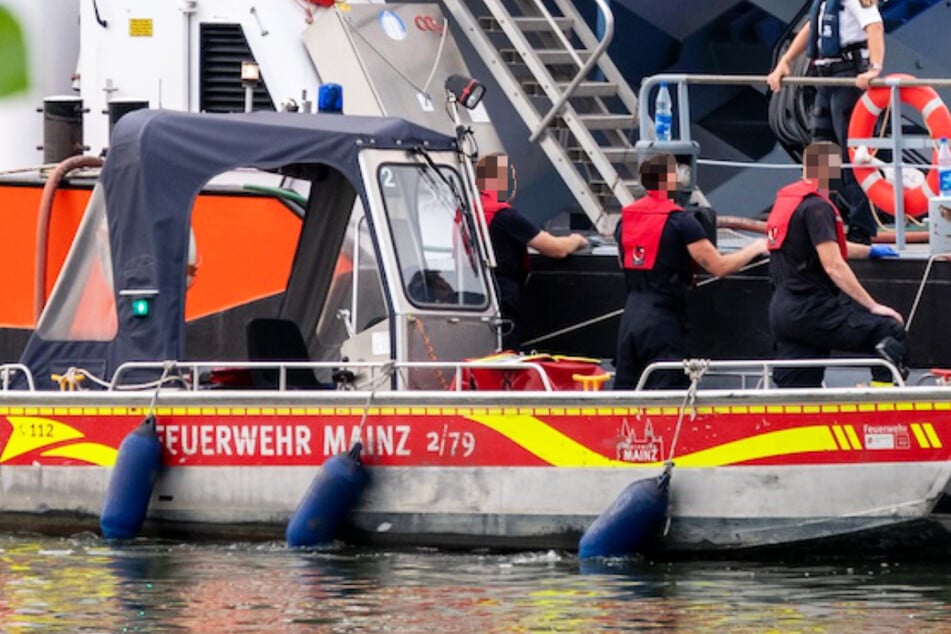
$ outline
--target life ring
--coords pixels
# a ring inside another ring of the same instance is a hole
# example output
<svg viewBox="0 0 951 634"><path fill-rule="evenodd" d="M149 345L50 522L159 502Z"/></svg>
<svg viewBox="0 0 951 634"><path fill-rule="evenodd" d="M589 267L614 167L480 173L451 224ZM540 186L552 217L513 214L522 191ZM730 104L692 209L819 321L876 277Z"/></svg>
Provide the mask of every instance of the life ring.
<svg viewBox="0 0 951 634"><path fill-rule="evenodd" d="M951 114L938 94L933 88L925 86L899 88L900 99L920 112L932 138L951 137ZM857 101L851 116L848 131L848 138L872 138L879 116L889 104L891 88L881 86L871 88ZM873 204L888 214L895 214L895 202L893 186L876 166L863 167L853 166L853 174ZM906 215L917 217L927 213L930 198L939 190L937 169L931 168L928 173L916 186L905 187L903 191L904 211ZM915 79L911 74L893 74L886 78ZM850 162L856 163L856 152L859 148L849 147ZM937 148L932 155L932 165L937 164Z"/></svg>

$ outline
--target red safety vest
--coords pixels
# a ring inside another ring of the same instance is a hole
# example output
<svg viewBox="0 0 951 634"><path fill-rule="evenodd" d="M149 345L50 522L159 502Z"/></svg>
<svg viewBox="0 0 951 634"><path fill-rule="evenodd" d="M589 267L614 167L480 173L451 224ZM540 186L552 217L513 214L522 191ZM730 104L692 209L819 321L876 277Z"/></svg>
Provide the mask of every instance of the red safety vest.
<svg viewBox="0 0 951 634"><path fill-rule="evenodd" d="M827 195L820 192L816 182L811 180L800 180L779 190L775 202L767 220L767 246L771 251L780 249L786 237L792 215L804 199L809 196L818 196L828 203L834 212L836 224L836 238L843 258L847 258L847 246L844 229L844 225L838 210Z"/></svg>
<svg viewBox="0 0 951 634"><path fill-rule="evenodd" d="M486 226L491 225L492 221L497 213L502 210L513 208L508 202L500 202L498 199L498 191L481 191L480 196L485 218Z"/></svg>
<svg viewBox="0 0 951 634"><path fill-rule="evenodd" d="M621 243L624 255L623 268L634 270L652 270L657 257L663 229L670 213L684 211L666 196L666 192L648 191L648 195L622 208L622 228Z"/></svg>

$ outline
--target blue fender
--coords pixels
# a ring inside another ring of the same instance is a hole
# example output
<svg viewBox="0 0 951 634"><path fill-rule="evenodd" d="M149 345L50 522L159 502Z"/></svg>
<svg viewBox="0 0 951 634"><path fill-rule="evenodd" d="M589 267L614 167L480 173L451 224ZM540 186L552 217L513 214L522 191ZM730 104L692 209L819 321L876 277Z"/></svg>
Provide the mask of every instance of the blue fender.
<svg viewBox="0 0 951 634"><path fill-rule="evenodd" d="M135 537L143 524L152 492L162 461L162 446L156 434L154 415L149 414L139 426L125 437L120 445L116 461L111 473L100 517L100 526L104 537L108 539L130 539Z"/></svg>
<svg viewBox="0 0 951 634"><path fill-rule="evenodd" d="M328 459L314 478L286 527L286 541L291 547L324 545L331 542L338 537L338 533L350 511L357 505L367 482L367 475L358 456L363 446L358 443L347 454L341 453Z"/></svg>
<svg viewBox="0 0 951 634"><path fill-rule="evenodd" d="M618 557L627 556L637 552L647 538L659 528L665 519L669 500L669 471L665 470L660 476L636 481L627 486L618 497L592 524L581 537L578 554L580 558L599 557Z"/></svg>

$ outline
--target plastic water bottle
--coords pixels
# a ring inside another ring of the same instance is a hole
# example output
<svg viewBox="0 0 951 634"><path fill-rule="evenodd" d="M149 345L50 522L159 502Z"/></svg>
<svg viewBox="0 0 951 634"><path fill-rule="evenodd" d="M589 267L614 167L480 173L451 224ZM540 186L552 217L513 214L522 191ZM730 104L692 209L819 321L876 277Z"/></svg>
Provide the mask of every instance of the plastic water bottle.
<svg viewBox="0 0 951 634"><path fill-rule="evenodd" d="M672 104L671 97L666 82L661 82L658 91L655 103L655 141L671 141L672 117Z"/></svg>
<svg viewBox="0 0 951 634"><path fill-rule="evenodd" d="M938 156L937 160L938 166L940 196L944 197L951 197L951 151L947 138L941 138L939 143Z"/></svg>

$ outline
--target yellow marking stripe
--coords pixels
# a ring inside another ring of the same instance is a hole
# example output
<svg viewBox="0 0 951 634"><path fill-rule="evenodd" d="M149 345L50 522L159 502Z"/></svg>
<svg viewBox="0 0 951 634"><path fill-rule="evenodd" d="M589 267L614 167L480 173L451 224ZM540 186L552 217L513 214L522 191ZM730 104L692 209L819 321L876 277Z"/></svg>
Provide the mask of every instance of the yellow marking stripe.
<svg viewBox="0 0 951 634"><path fill-rule="evenodd" d="M679 416L680 408L666 407L654 407L645 409L609 406L576 408L528 407L467 407L371 407L367 410L370 415L465 416L474 412L481 415L538 416L637 416L643 414L658 416ZM796 414L892 411L951 411L951 402L929 402L903 403L881 403L802 405L731 406L697 407L698 414L729 414L738 415L761 414ZM160 406L155 409L157 415L219 416L226 415L332 416L363 415L364 407L285 407L255 408L233 407ZM0 407L0 416L119 416L138 415L142 413L138 408L114 407L18 407Z"/></svg>
<svg viewBox="0 0 951 634"><path fill-rule="evenodd" d="M922 426L926 435L929 440L932 447L935 448L942 448L942 444L932 424L930 423L924 423Z"/></svg>
<svg viewBox="0 0 951 634"><path fill-rule="evenodd" d="M840 425L833 425L832 429L834 436L839 448L845 450L849 450L850 446L848 441Z"/></svg>
<svg viewBox="0 0 951 634"><path fill-rule="evenodd" d="M928 439L922 429L920 424L916 423L912 423L910 426L917 441L922 448L929 448L929 443Z"/></svg>
<svg viewBox="0 0 951 634"><path fill-rule="evenodd" d="M862 445L852 425L846 425L844 428L850 444L852 449L858 450L862 450Z"/></svg>
<svg viewBox="0 0 951 634"><path fill-rule="evenodd" d="M70 426L55 420L41 417L25 417L9 416L8 420L13 429L0 457L0 463L30 452L45 446L67 441L83 438L84 434Z"/></svg>
<svg viewBox="0 0 951 634"><path fill-rule="evenodd" d="M100 466L115 466L118 450L99 443L83 442L55 448L42 453L43 456L68 458L80 460Z"/></svg>
<svg viewBox="0 0 951 634"><path fill-rule="evenodd" d="M659 466L661 462L633 464L608 458L598 454L533 417L471 416L470 419L489 427L549 464L562 467L615 466ZM678 465L695 467L716 466L748 461L761 458L817 451L836 451L838 447L827 426L811 426L766 433L677 457L675 461ZM844 433L842 437L843 447L849 447Z"/></svg>
<svg viewBox="0 0 951 634"><path fill-rule="evenodd" d="M490 428L516 443L547 463L558 466L632 466L628 463L609 459L591 450L561 433L534 417L528 416L473 415L469 418Z"/></svg>
<svg viewBox="0 0 951 634"><path fill-rule="evenodd" d="M732 442L679 457L675 457L675 463L679 466L719 466L770 457L808 452L837 451L837 446L828 427L819 425L770 432Z"/></svg>

